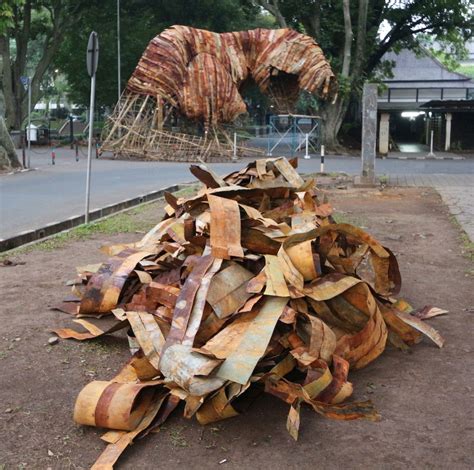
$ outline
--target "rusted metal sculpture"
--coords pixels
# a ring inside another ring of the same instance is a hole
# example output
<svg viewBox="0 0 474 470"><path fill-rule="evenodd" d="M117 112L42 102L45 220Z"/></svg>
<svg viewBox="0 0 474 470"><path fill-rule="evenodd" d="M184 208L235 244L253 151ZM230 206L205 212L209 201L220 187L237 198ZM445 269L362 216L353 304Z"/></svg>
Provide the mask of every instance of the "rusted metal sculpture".
<svg viewBox="0 0 474 470"><path fill-rule="evenodd" d="M264 29L220 34L184 26L173 26L155 37L148 45L128 83L127 87L110 120L103 148L114 152L156 159L176 159L191 160L212 158L213 153L224 155L231 151L230 142L222 142L223 135L219 125L232 122L247 109L240 91L250 82L255 82L261 91L270 96L276 109L281 112L291 113L301 90L314 94L322 99L333 99L337 92L337 83L331 68L318 44L310 37L289 29L268 30ZM169 122L174 112L187 119L202 124L205 130L204 137L192 136L185 134L171 133L164 125Z"/></svg>

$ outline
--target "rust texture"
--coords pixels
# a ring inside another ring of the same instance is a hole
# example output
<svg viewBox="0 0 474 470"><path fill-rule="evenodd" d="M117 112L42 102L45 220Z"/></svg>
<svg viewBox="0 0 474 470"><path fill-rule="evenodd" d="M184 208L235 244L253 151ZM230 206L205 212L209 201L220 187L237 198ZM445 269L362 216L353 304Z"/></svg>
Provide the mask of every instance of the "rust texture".
<svg viewBox="0 0 474 470"><path fill-rule="evenodd" d="M444 340L436 330L423 320L448 312L431 306L415 310L405 300L394 297L400 292L401 278L395 255L361 228L333 220L331 204L318 198L318 189L312 179L306 181L295 171L296 160L276 159L258 160L222 178L204 166L192 167L192 172L203 184L199 192L186 199L167 194L166 216L139 242L106 247L112 258L101 265L91 265L78 269L79 275L72 289L78 301L69 300L58 307L75 316L74 327L55 330L62 339L91 340L127 327L131 358L112 381L92 381L79 393L74 414L77 423L112 429L102 437L109 444L93 468L110 469L136 436L146 434L165 421L181 400L184 404L184 416L205 424L239 415L239 397L251 388L274 395L290 406L286 424L290 436L297 440L302 404L324 417L337 420L380 419L371 401L349 402L353 387L349 379L349 371L365 367L383 353L388 342L403 351L421 340L422 333L442 348Z"/></svg>
<svg viewBox="0 0 474 470"><path fill-rule="evenodd" d="M242 95L244 88L253 82L273 103L273 111L279 113L293 113L299 92L304 91L314 94L323 100L335 100L338 86L335 76L319 45L310 37L289 29L268 30L262 29L221 34L184 26L172 26L150 41L104 129L101 151L109 151L119 157L155 160L192 161L225 161L230 159L234 152L232 136L228 134L223 125L234 121L248 110ZM262 150L239 143L237 150L238 155L263 156ZM182 127L176 127L177 116ZM202 126L206 132L198 131Z"/></svg>
<svg viewBox="0 0 474 470"><path fill-rule="evenodd" d="M249 80L253 80L263 93L270 95L278 109L283 112L291 111L300 90L308 91L323 99L334 98L337 91L336 79L319 45L310 37L289 29L268 30L260 29L239 32L217 33L185 26L173 26L155 37L149 44L130 79L127 86L129 92L161 98L175 107L186 117L214 125L224 122L232 122L241 114L247 111L239 89Z"/></svg>

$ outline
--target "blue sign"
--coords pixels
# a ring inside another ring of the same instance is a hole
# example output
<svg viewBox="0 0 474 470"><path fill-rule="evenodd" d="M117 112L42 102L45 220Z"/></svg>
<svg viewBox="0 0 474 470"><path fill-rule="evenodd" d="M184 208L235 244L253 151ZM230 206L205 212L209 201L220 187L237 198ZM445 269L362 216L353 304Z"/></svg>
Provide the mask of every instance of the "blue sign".
<svg viewBox="0 0 474 470"><path fill-rule="evenodd" d="M20 80L26 90L28 87L30 82L30 78L27 76L22 76L21 75Z"/></svg>

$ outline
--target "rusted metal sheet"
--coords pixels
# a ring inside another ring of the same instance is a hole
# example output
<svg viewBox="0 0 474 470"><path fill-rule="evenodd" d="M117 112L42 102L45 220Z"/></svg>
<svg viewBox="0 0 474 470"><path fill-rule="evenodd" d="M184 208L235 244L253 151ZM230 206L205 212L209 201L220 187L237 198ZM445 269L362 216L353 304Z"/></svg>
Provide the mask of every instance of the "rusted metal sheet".
<svg viewBox="0 0 474 470"><path fill-rule="evenodd" d="M265 255L265 262L266 260L265 271L266 285L264 295L267 295L283 297L289 297L290 295L287 284L286 284L278 257L273 255Z"/></svg>
<svg viewBox="0 0 474 470"><path fill-rule="evenodd" d="M193 350L190 346L179 344L175 344L164 350L160 365L160 369L166 379L173 382L183 389L186 394L197 396L205 395L221 387L224 383L221 377L208 376L221 364L221 360L213 359Z"/></svg>
<svg viewBox="0 0 474 470"><path fill-rule="evenodd" d="M127 327L128 323L125 321L113 321L106 325L104 325L102 321L98 326L97 322L92 319L88 320L80 319L75 319L74 322L82 327L85 331L79 331L69 328L59 328L52 331L65 340L71 338L81 341L100 337L101 336L106 335Z"/></svg>
<svg viewBox="0 0 474 470"><path fill-rule="evenodd" d="M210 234L210 241L213 256L223 259L229 259L233 256L240 257L244 256L243 250L241 246L241 222L239 206L236 201L209 194L207 198L209 203L211 213Z"/></svg>
<svg viewBox="0 0 474 470"><path fill-rule="evenodd" d="M164 347L165 349L175 343L179 343L184 339L194 303L194 300L199 289L201 281L205 274L212 265L214 261L211 255L206 255L195 260L193 269L188 277L181 290L175 306L171 328L166 340Z"/></svg>
<svg viewBox="0 0 474 470"><path fill-rule="evenodd" d="M212 307L216 315L220 318L224 318L238 311L252 295L251 293L247 293L246 288L248 281L253 277L253 273L249 271L237 263L233 263L223 269L215 276L207 296L207 301Z"/></svg>
<svg viewBox="0 0 474 470"><path fill-rule="evenodd" d="M114 382L93 381L86 386L79 395L76 401L74 412L74 420L79 424L91 425L104 428L130 431L135 429L145 415L152 401L154 392L151 385L145 384L126 384Z"/></svg>
<svg viewBox="0 0 474 470"><path fill-rule="evenodd" d="M87 285L86 290L81 302L79 314L97 314L110 312L110 310L116 307L123 287L130 274L134 269L138 262L151 253L130 249L126 249L110 260L102 265L96 273L92 277Z"/></svg>
<svg viewBox="0 0 474 470"><path fill-rule="evenodd" d="M138 435L146 430L152 423L158 414L167 396L157 396L147 410L145 416L133 430L120 436L118 440L108 445L91 468L91 470L111 470L118 459L123 452L133 441Z"/></svg>
<svg viewBox="0 0 474 470"><path fill-rule="evenodd" d="M184 415L205 424L238 415L237 397L259 384L269 393L288 403L287 429L293 438L297 438L300 425L300 410L303 405L328 418L342 420L363 419L376 420L380 417L370 402L347 402L354 390L349 378L350 371L370 364L384 351L387 341L404 350L420 341L423 333L441 347L444 341L436 330L422 320L447 312L430 306L415 311L405 300L395 298L402 284L395 255L366 232L351 224L335 224L327 202L317 199L314 180L305 181L295 172L296 161L268 159L250 163L246 168L221 178L202 166L194 172L205 185L197 195L184 199L167 196L169 206L164 219L138 243L111 250L112 258L101 266L83 266L72 286L74 296L67 299L73 308L63 307L74 319L75 328L55 329L59 337L81 340L93 339L127 327L133 356L111 382L95 381L85 387L77 399L75 418L79 423L115 429L103 437L109 444L93 468L109 469L138 434L144 435L163 422L181 401L185 402ZM296 221L297 214L306 214Z"/></svg>
<svg viewBox="0 0 474 470"><path fill-rule="evenodd" d="M135 336L138 344L152 366L158 370L160 361L160 355L165 342L165 338L154 316L150 315L145 312L140 312L128 311L126 315Z"/></svg>
<svg viewBox="0 0 474 470"><path fill-rule="evenodd" d="M260 307L254 320L250 323L236 349L226 359L217 372L218 377L238 383L245 384L250 378L257 363L263 355L273 333L276 323L281 315L289 299L278 297L270 297L265 300L264 305Z"/></svg>

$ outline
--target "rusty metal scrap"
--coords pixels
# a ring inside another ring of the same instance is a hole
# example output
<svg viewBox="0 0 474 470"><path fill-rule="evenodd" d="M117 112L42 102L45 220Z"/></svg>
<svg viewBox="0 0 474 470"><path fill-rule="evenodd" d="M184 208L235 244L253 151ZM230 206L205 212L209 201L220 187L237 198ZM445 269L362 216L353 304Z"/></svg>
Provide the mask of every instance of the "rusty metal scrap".
<svg viewBox="0 0 474 470"><path fill-rule="evenodd" d="M133 356L113 380L92 382L79 393L73 417L77 423L111 429L102 438L109 443L93 468L109 470L136 436L146 434L163 423L180 402L185 402L184 415L205 424L240 414L238 397L255 388L274 395L289 405L287 428L293 439L298 437L301 405L307 405L323 417L341 420L363 419L376 420L380 418L371 402L349 402L353 387L347 378L350 370L366 366L383 352L388 341L402 350L420 341L422 332L442 348L443 340L437 331L421 320L447 312L430 306L415 311L402 299L396 299L402 283L395 255L366 232L352 225L335 223L329 202L319 200L314 180L305 181L295 170L296 160L276 159L259 160L223 178L201 165L190 170L204 184L195 196L183 199L167 194L166 216L140 242L106 248L113 257L101 266L83 266L72 290L80 297L75 304L70 298L58 308L76 316L75 327L54 330L62 338L88 340L126 328Z"/></svg>
<svg viewBox="0 0 474 470"><path fill-rule="evenodd" d="M290 111L295 102L300 90L305 90L324 99L334 98L337 88L335 77L318 44L310 37L289 29L268 30L260 29L239 32L217 33L185 26L172 26L151 40L129 81L127 87L128 92L160 98L179 110L186 117L213 125L223 122L232 122L241 114L246 112L246 105L240 93L241 87L251 78L264 94L268 94L282 111Z"/></svg>

